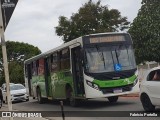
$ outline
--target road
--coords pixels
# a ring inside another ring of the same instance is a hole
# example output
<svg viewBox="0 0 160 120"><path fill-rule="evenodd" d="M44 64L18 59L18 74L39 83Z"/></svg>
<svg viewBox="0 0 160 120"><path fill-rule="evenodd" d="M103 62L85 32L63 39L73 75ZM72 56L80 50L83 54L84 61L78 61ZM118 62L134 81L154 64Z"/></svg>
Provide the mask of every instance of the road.
<svg viewBox="0 0 160 120"><path fill-rule="evenodd" d="M123 111L123 109L121 108L130 108L130 111L143 111L142 105L141 104L139 100L139 98L135 97L120 97L117 103L108 103L110 102L106 99L108 98L93 99L86 101L81 102L78 107L72 107L64 101L64 110L69 111L85 111L83 110L92 111ZM61 110L60 103L59 101L48 101L48 102L44 104L40 104L36 101L38 100L34 100L31 98L29 102L18 102L13 104L13 108L17 110L28 110L29 108L29 111L57 111ZM128 109L124 110L124 111L128 111L126 110Z"/></svg>
<svg viewBox="0 0 160 120"><path fill-rule="evenodd" d="M138 97L120 97L117 103L109 103L109 101L105 98L97 99L86 101L81 102L79 106L77 107L73 107L69 106L65 101L64 104L64 111L131 111L134 112L139 111L143 111L143 110L142 106ZM48 102L44 104L40 104L36 101L38 100L34 100L31 98L29 102L18 102L13 104L13 108L14 110L23 111L59 111L61 110L60 103L59 101L48 101ZM100 117L96 117L96 115L94 116L94 114L97 112L92 112L93 114L94 117L70 117L69 116L68 120L75 120L73 119L80 120L101 120L107 120L105 119L114 120L119 120L120 118L123 120L136 120L139 118L137 117ZM61 120L63 118L59 117L55 118L46 117L49 119L53 119L53 120L57 119ZM143 117L139 119L149 120L152 118L150 117ZM156 117L155 116L154 120L158 120L160 118ZM158 108L157 111L160 111L160 108ZM116 114L116 112L113 113Z"/></svg>

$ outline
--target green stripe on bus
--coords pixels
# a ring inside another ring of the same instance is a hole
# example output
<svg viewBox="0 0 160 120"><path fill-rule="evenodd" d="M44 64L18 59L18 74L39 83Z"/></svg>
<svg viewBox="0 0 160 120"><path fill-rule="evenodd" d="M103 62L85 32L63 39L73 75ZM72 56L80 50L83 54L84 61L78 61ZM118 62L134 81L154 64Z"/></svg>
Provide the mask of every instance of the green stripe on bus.
<svg viewBox="0 0 160 120"><path fill-rule="evenodd" d="M93 83L97 84L100 88L112 87L116 87L123 86L130 84L133 84L137 77L135 76L137 75L133 75L133 76L128 78L116 80L105 80L107 81L101 80L93 80Z"/></svg>

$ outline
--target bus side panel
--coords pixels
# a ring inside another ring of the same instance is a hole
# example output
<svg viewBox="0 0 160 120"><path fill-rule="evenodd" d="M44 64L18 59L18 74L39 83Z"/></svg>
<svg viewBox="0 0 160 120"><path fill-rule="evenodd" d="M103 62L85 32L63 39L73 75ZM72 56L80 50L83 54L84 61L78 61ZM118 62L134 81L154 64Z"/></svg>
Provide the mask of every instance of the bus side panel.
<svg viewBox="0 0 160 120"><path fill-rule="evenodd" d="M40 88L41 92L41 96L44 97L48 96L46 95L46 91L45 80L44 75L39 75L38 80L36 86Z"/></svg>
<svg viewBox="0 0 160 120"><path fill-rule="evenodd" d="M51 80L51 76L49 75L47 79L48 79L48 90L49 88L48 93L48 97L49 97L53 98L52 93L52 89Z"/></svg>
<svg viewBox="0 0 160 120"><path fill-rule="evenodd" d="M39 77L37 76L32 76L31 83L31 89L32 93L31 91L31 96L36 97L37 97L36 86L37 88L37 83L39 79Z"/></svg>
<svg viewBox="0 0 160 120"><path fill-rule="evenodd" d="M51 84L52 88L51 86L52 90L53 98L66 98L66 86L67 84L71 86L72 86L72 80L73 82L72 78L73 79L69 70L66 70L66 71L54 73L51 74Z"/></svg>

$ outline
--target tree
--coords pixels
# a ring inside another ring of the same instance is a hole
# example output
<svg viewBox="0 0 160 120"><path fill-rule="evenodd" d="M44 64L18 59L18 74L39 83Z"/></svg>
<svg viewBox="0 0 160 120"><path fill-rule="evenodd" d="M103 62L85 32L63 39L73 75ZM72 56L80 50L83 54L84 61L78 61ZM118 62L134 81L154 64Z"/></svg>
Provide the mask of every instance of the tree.
<svg viewBox="0 0 160 120"><path fill-rule="evenodd" d="M137 63L143 63L147 61L153 61L160 62L160 0L142 0L142 5L140 10L139 11L138 15L134 20L130 27L129 32L131 35L132 36L135 49L135 51L136 59Z"/></svg>
<svg viewBox="0 0 160 120"><path fill-rule="evenodd" d="M26 43L15 42L11 41L7 41L6 44L7 52L9 67L10 82L17 83L24 83L24 75L23 70L24 72L23 66L24 66L23 64L24 60L25 60L36 55L41 53L41 52L38 48L33 46L34 45L30 45ZM5 81L4 75L4 71L2 63L3 62L2 59L2 52L0 49L0 84L3 84Z"/></svg>
<svg viewBox="0 0 160 120"><path fill-rule="evenodd" d="M32 45L30 45L26 43L21 42L23 43L11 41L7 41L6 44L7 52L7 56L9 61L15 61L13 60L20 61L24 61L24 60L36 55L41 53L41 51L37 48L39 47L35 47ZM0 58L2 58L2 51L0 51Z"/></svg>
<svg viewBox="0 0 160 120"><path fill-rule="evenodd" d="M59 24L56 28L55 26L57 36L61 36L64 42L67 42L78 37L89 34L105 32L109 32L122 31L128 28L129 22L128 22L126 17L122 17L120 13L117 9L113 9L109 10L107 6L105 6L101 5L101 1L100 0L97 2L95 3L91 1L93 0L89 0L89 1L80 7L77 13L72 14L72 15L69 20L68 18L64 16L60 16L59 19Z"/></svg>
<svg viewBox="0 0 160 120"><path fill-rule="evenodd" d="M16 83L24 83L24 76L23 63L22 62L12 61L10 62L9 63L9 73L11 82Z"/></svg>

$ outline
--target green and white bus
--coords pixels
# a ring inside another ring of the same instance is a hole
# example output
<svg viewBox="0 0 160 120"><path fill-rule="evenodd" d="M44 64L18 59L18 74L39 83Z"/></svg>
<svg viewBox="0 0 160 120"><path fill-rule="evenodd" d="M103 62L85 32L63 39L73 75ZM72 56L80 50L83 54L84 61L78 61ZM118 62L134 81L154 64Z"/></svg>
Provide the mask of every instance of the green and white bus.
<svg viewBox="0 0 160 120"><path fill-rule="evenodd" d="M77 104L78 100L96 98L106 97L111 102L115 102L118 100L118 96L126 94L134 93L139 91L139 86L138 73L135 60L132 43L131 36L127 33L100 33L96 34L93 34L80 37L64 44L47 52L41 54L29 59L24 62L25 79L25 83L30 96L38 99L39 103L43 103L45 98L50 99L68 99L73 107Z"/></svg>

